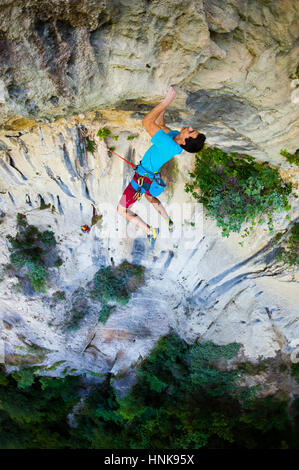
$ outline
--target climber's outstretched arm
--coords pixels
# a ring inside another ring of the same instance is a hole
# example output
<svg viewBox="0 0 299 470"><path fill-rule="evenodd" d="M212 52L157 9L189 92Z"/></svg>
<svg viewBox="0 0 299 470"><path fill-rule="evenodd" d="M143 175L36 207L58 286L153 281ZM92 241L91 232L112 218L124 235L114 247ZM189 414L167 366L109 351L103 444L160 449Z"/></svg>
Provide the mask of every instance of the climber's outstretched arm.
<svg viewBox="0 0 299 470"><path fill-rule="evenodd" d="M152 136L159 130L163 127L158 125L155 122L163 111L164 113L166 109L176 96L176 91L171 86L164 99L157 105L143 118L142 122L145 128L149 133Z"/></svg>
<svg viewBox="0 0 299 470"><path fill-rule="evenodd" d="M158 117L155 122L161 128L168 134L168 133L171 129L165 125L164 115L165 111L166 110L162 111Z"/></svg>

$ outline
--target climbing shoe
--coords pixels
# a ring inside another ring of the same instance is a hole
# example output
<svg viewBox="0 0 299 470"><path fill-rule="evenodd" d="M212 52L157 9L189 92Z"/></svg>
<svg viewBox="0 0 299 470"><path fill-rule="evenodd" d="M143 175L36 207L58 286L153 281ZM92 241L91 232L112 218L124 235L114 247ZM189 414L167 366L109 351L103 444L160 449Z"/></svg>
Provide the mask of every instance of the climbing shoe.
<svg viewBox="0 0 299 470"><path fill-rule="evenodd" d="M174 229L174 223L171 219L169 216L168 223L169 232L172 233Z"/></svg>
<svg viewBox="0 0 299 470"><path fill-rule="evenodd" d="M147 240L148 238L150 248L152 249L154 248L157 237L157 236L159 233L159 228L157 228L151 227L151 234L147 235Z"/></svg>

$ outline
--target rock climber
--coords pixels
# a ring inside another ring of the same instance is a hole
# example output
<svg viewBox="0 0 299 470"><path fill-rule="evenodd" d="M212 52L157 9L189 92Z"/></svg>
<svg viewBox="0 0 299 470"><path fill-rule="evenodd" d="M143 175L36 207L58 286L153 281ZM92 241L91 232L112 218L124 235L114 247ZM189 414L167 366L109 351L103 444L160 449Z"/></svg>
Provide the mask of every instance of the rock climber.
<svg viewBox="0 0 299 470"><path fill-rule="evenodd" d="M151 249L155 244L160 229L151 226L145 222L135 213L130 210L131 206L144 194L146 198L166 221L170 232L173 232L174 224L160 201L156 196L160 194L166 186L160 176L160 169L167 161L171 160L174 156L182 153L183 149L190 153L196 153L202 149L206 138L204 134L202 134L190 127L184 127L179 131L171 130L169 127L165 126L164 115L166 109L174 99L176 95L174 88L170 87L164 99L151 110L142 120L143 125L151 137L152 146L147 150L137 168L133 178L124 191L117 207L117 212L127 220L141 228L146 233Z"/></svg>

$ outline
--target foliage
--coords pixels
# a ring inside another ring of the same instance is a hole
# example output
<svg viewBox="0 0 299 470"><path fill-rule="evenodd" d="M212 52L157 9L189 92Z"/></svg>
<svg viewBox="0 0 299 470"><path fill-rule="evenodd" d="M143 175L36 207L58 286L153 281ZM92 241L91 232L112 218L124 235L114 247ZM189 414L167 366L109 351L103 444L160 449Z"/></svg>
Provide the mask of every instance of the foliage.
<svg viewBox="0 0 299 470"><path fill-rule="evenodd" d="M191 183L185 185L185 191L191 194L198 202L202 203L207 210L208 215L216 218L218 226L222 228L222 236L227 237L233 232L240 232L242 223L251 222L250 231L258 223L267 222L269 230L273 231L272 215L274 211L290 210L288 199L292 189L292 183L286 183L281 179L278 170L257 162L253 157L246 155L241 156L235 153L227 153L217 148L205 147L202 151L195 156L195 169L190 173ZM249 230L245 229L243 237L249 234Z"/></svg>
<svg viewBox="0 0 299 470"><path fill-rule="evenodd" d="M119 449L123 448L122 429L122 425L123 421L118 411L119 409L115 390L110 385L109 375L103 384L97 387L94 391L87 399L84 407L77 419L77 428L72 430L73 440L73 445L75 448L114 449Z"/></svg>
<svg viewBox="0 0 299 470"><path fill-rule="evenodd" d="M20 269L26 266L27 270L27 277L31 282L33 289L38 292L45 292L46 288L46 280L48 276L47 270L45 264L46 260L50 254L49 248L56 245L55 237L53 232L48 230L40 232L38 228L32 225L29 225L25 215L18 213L17 216L17 225L18 231L15 237L8 235L7 238L10 243L10 261L12 265Z"/></svg>
<svg viewBox="0 0 299 470"><path fill-rule="evenodd" d="M17 218L17 225L25 227L26 225L27 227L27 220L25 215L20 213L17 213L16 220Z"/></svg>
<svg viewBox="0 0 299 470"><path fill-rule="evenodd" d="M41 200L40 205L40 210L50 209L49 208L51 207L51 203L46 204L44 201L45 200Z"/></svg>
<svg viewBox="0 0 299 470"><path fill-rule="evenodd" d="M68 319L65 326L69 330L74 330L78 329L83 319L89 314L98 311L98 321L105 324L111 312L116 308L116 303L122 306L129 301L131 292L135 291L143 282L144 278L144 267L135 265L126 261L117 266L101 267L95 274L93 279L88 285L88 289L80 288L76 289L69 300L70 304L68 308ZM53 295L52 307L55 307L57 300Z"/></svg>
<svg viewBox="0 0 299 470"><path fill-rule="evenodd" d="M106 304L104 304L99 314L98 321L104 324L105 324L110 315L110 313L117 307L113 306L109 306Z"/></svg>
<svg viewBox="0 0 299 470"><path fill-rule="evenodd" d="M286 445L296 448L298 440L286 412L286 402L274 398L266 399L255 399L253 393L247 401L243 400L244 392L249 395L250 389L244 390L238 386L236 381L241 373L237 370L222 370L217 364L220 358L227 360L233 359L240 346L234 343L224 346L215 345L211 342L189 345L175 335L170 335L161 339L138 371L138 382L125 397L120 398L110 385L109 379L89 397L79 418L75 439L78 447L102 448L190 449L203 448L280 448Z"/></svg>
<svg viewBox="0 0 299 470"><path fill-rule="evenodd" d="M46 230L47 231L39 232L37 234L37 238L46 246L55 245L56 243L54 232Z"/></svg>
<svg viewBox="0 0 299 470"><path fill-rule="evenodd" d="M107 137L111 134L111 132L108 128L104 127L104 128L98 130L97 135L100 139L101 140L102 140Z"/></svg>
<svg viewBox="0 0 299 470"><path fill-rule="evenodd" d="M128 294L124 284L123 279L119 278L116 273L114 267L110 266L105 267L101 267L94 276L93 281L94 286L92 292L92 296L100 300L115 301L128 302Z"/></svg>
<svg viewBox="0 0 299 470"><path fill-rule="evenodd" d="M24 368L20 370L13 373L12 376L15 380L17 383L17 387L20 389L25 389L29 387L33 384L34 380L34 378L33 369L28 368Z"/></svg>
<svg viewBox="0 0 299 470"><path fill-rule="evenodd" d="M293 226L288 237L285 245L280 247L277 252L276 257L277 261L282 261L285 265L294 266L299 264L299 224L297 221Z"/></svg>
<svg viewBox="0 0 299 470"><path fill-rule="evenodd" d="M28 272L28 276L35 291L40 292L46 292L46 280L48 276L47 273L46 269L41 263L37 263L31 262L32 263L27 263L28 268L29 268Z"/></svg>
<svg viewBox="0 0 299 470"><path fill-rule="evenodd" d="M96 147L96 142L92 140L91 141L87 135L86 140L86 151L91 153L94 154L96 150L97 146Z"/></svg>
<svg viewBox="0 0 299 470"><path fill-rule="evenodd" d="M56 291L53 295L53 299L59 301L65 300L66 296L65 297L65 292L63 291Z"/></svg>
<svg viewBox="0 0 299 470"><path fill-rule="evenodd" d="M89 312L89 307L83 308L79 308L73 307L70 311L71 317L69 322L68 323L68 329L75 330L79 328L81 321Z"/></svg>
<svg viewBox="0 0 299 470"><path fill-rule="evenodd" d="M281 155L285 157L290 164L294 164L298 166L299 166L299 149L293 154L289 153L286 149L282 149L280 152Z"/></svg>
<svg viewBox="0 0 299 470"><path fill-rule="evenodd" d="M110 313L113 309L113 306L107 306L107 302L116 302L121 305L125 305L129 301L130 293L143 283L144 273L144 267L139 265L135 265L125 261L117 267L112 266L102 267L98 270L93 279L92 287L90 293L91 297L102 302L102 309L99 315L99 321L105 323Z"/></svg>
<svg viewBox="0 0 299 470"><path fill-rule="evenodd" d="M63 261L60 257L59 259L55 261L54 266L56 267L60 267L63 263Z"/></svg>
<svg viewBox="0 0 299 470"><path fill-rule="evenodd" d="M0 449L47 448L54 449L71 447L70 431L67 420L67 415L78 400L79 378L72 376L64 378L48 377L37 378L33 373L33 368L26 368L10 375L5 374L4 370L0 368L0 425L1 429L0 440Z"/></svg>
<svg viewBox="0 0 299 470"><path fill-rule="evenodd" d="M235 343L221 346L208 342L190 345L175 335L171 334L161 339L137 371L137 384L124 396L120 397L111 384L111 376L93 388L85 399L84 406L75 416L76 427L70 429L67 425L67 417L79 399L80 380L78 376L62 378L42 377L38 379L29 367L9 375L0 370L0 448L48 448L145 449L250 448L254 449L299 448L298 432L299 400L295 398L292 410L292 424L287 411L287 402L274 397L256 398L252 393L250 399L243 400L244 392L250 395L251 389L244 389L239 386L237 380L242 373L236 368L223 366L223 361L230 361L238 351L239 345ZM88 375L96 375L88 371Z"/></svg>

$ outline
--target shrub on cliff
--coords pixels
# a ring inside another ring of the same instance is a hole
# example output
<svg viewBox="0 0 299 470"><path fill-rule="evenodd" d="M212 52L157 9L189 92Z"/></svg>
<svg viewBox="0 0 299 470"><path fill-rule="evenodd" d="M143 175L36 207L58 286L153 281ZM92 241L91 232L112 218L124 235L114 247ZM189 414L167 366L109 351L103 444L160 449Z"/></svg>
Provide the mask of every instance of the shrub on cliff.
<svg viewBox="0 0 299 470"><path fill-rule="evenodd" d="M68 314L68 320L66 324L67 329L74 330L79 328L83 319L89 314L98 311L98 321L105 324L109 316L115 309L117 304L123 306L129 301L131 293L144 283L144 267L124 261L118 266L102 266L95 274L92 281L87 284L87 290L81 287L75 290L71 296Z"/></svg>
<svg viewBox="0 0 299 470"><path fill-rule="evenodd" d="M291 267L299 264L299 223L295 223L292 228L289 234L285 243L278 250L276 255L276 259Z"/></svg>
<svg viewBox="0 0 299 470"><path fill-rule="evenodd" d="M89 139L88 135L86 138L86 151L91 153L94 154L95 152L97 147L95 142Z"/></svg>
<svg viewBox="0 0 299 470"><path fill-rule="evenodd" d="M98 270L93 279L90 294L93 299L98 300L102 302L102 308L99 314L99 321L105 323L108 318L110 313L116 307L107 305L108 302L115 302L120 305L124 305L130 300L130 293L136 290L144 281L144 267L139 265L132 264L126 261L125 261L116 267L112 266L102 267Z"/></svg>
<svg viewBox="0 0 299 470"><path fill-rule="evenodd" d="M227 237L233 232L240 232L243 223L250 222L250 231L258 223L267 222L269 230L273 232L272 214L276 211L287 211L291 208L287 198L291 193L292 183L285 183L281 178L278 170L256 161L253 157L246 155L241 156L235 153L227 153L217 148L205 147L201 152L195 155L195 168L190 174L191 182L185 185L185 191L191 194L198 202L203 204L209 216L213 217L217 220L217 224L222 230L222 236ZM249 230L245 229L244 237L249 234Z"/></svg>
<svg viewBox="0 0 299 470"><path fill-rule="evenodd" d="M282 149L280 152L281 155L285 157L287 161L291 164L296 164L294 165L299 166L299 150L298 148L294 154L289 153L286 149Z"/></svg>
<svg viewBox="0 0 299 470"><path fill-rule="evenodd" d="M45 292L46 288L46 280L48 276L46 265L47 257L52 256L51 253L50 248L56 245L55 237L53 232L47 230L42 232L36 227L32 225L29 225L25 216L21 214L17 214L17 227L18 231L15 237L8 235L7 238L11 245L9 249L10 253L10 261L12 265L20 269L26 266L26 276L30 281L32 286L35 291Z"/></svg>

